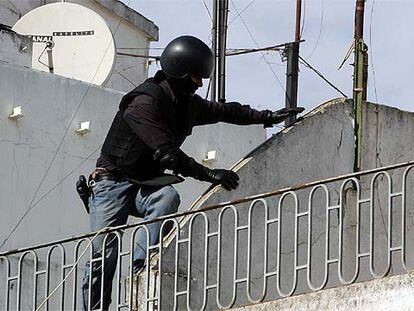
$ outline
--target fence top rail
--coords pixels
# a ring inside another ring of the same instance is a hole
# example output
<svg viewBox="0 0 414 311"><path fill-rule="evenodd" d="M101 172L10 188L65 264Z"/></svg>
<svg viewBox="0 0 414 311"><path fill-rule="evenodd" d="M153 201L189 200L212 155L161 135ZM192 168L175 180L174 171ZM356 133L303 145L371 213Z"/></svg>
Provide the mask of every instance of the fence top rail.
<svg viewBox="0 0 414 311"><path fill-rule="evenodd" d="M231 201L224 202L204 207L201 209L191 210L159 217L153 219L130 224L113 227L103 230L101 230L101 234L132 228L170 219L186 216L217 209L227 206L240 204L258 199L279 195L290 191L294 191L303 189L323 184L331 183L345 179L367 175L389 170L412 166L414 166L414 161L409 161L401 163L363 171L338 176L314 181L306 183L293 185L286 188L278 189L267 192L245 197ZM61 244L92 237L96 235L100 231L98 231L85 234L66 238L29 247L20 248L1 253L0 254L0 259L3 257L28 251L44 248L58 244Z"/></svg>

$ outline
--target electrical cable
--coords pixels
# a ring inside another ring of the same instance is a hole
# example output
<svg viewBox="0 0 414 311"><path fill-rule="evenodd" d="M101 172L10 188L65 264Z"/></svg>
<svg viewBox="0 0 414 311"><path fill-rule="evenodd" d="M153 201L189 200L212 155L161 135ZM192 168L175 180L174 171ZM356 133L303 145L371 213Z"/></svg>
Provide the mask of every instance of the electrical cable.
<svg viewBox="0 0 414 311"><path fill-rule="evenodd" d="M124 53L120 52L116 52L117 55L122 56L126 56L130 57L139 58L154 59L158 61L160 60L160 56L154 56L139 54Z"/></svg>
<svg viewBox="0 0 414 311"><path fill-rule="evenodd" d="M54 294L66 281L75 269L79 263L80 260L86 252L90 247L97 236L101 234L104 231L110 229L110 227L104 227L95 234L89 242L85 249L83 251L78 258L71 269L66 276L54 289L42 302L36 309L36 311L39 311L41 308Z"/></svg>
<svg viewBox="0 0 414 311"><path fill-rule="evenodd" d="M213 21L213 18L211 13L206 3L205 4L205 0L202 0L203 6L205 7L206 11L209 16L210 20Z"/></svg>
<svg viewBox="0 0 414 311"><path fill-rule="evenodd" d="M72 123L84 102L85 99L92 85L91 81L82 97L80 102L76 108L74 113L71 118L66 127L62 137L59 143L45 172L42 177L40 182L36 189L32 198L25 212L4 240L0 246L0 250L5 245L11 236L22 222L24 219L32 209L33 207L32 205L52 166L63 144L65 138L72 124ZM101 65L102 64L108 50L109 50L110 44L108 46L99 64L98 65L92 80L95 78ZM122 22L121 18L117 26L114 31L113 36L116 34ZM129 6L131 0L129 0L127 6Z"/></svg>
<svg viewBox="0 0 414 311"><path fill-rule="evenodd" d="M209 17L212 24L213 24L213 17L206 3L205 4L205 0L202 0L203 5L206 10L207 13ZM212 44L212 34L210 31L209 38L210 44Z"/></svg>
<svg viewBox="0 0 414 311"><path fill-rule="evenodd" d="M237 14L228 24L229 27L234 21L238 19L241 15L242 14L256 2L258 0L252 0L248 5L241 10Z"/></svg>
<svg viewBox="0 0 414 311"><path fill-rule="evenodd" d="M327 83L333 88L346 98L348 98L349 97L345 94L337 87L326 78L324 76L322 73L313 67L303 58L299 55L299 58L305 66L312 70Z"/></svg>
<svg viewBox="0 0 414 311"><path fill-rule="evenodd" d="M308 56L307 55L306 59L310 59L313 55L317 48L317 47L319 44L323 30L324 14L324 0L321 0L321 11L320 28L319 33L315 44L312 50Z"/></svg>
<svg viewBox="0 0 414 311"><path fill-rule="evenodd" d="M285 43L267 47L258 48L254 49L255 48L245 49L227 49L226 52L226 56L232 56L246 54L263 51L271 51L269 50L278 51L284 51L288 45L292 44L294 42L289 42L291 43ZM300 40L299 42L304 42L304 40Z"/></svg>
<svg viewBox="0 0 414 311"><path fill-rule="evenodd" d="M373 54L372 35L373 17L375 4L376 0L373 0L371 11L370 21L369 36L369 47L370 55L371 69L373 76L373 80L375 97L377 104L378 102L377 90L376 85L376 74L374 65L373 60Z"/></svg>
<svg viewBox="0 0 414 311"><path fill-rule="evenodd" d="M48 68L49 68L49 64L43 63L41 60L41 58L47 49L48 47L46 44L45 47L41 53L38 58L38 62L42 65L43 65Z"/></svg>
<svg viewBox="0 0 414 311"><path fill-rule="evenodd" d="M355 41L353 40L348 50L347 51L345 56L343 60L337 69L338 70L340 70L352 54L353 50L355 47Z"/></svg>
<svg viewBox="0 0 414 311"><path fill-rule="evenodd" d="M284 92L286 95L286 90L283 85L282 83L276 74L273 68L270 64L265 55L263 52L261 52L262 56L263 59L271 71L273 75ZM258 43L252 34L243 17L240 14L240 18L246 30L251 38L255 44L257 48L261 48L260 47ZM238 12L238 11L233 0L231 0L231 2L236 12L237 14Z"/></svg>
<svg viewBox="0 0 414 311"><path fill-rule="evenodd" d="M206 93L205 99L207 100L210 92L211 86L211 80L209 80L209 81Z"/></svg>
<svg viewBox="0 0 414 311"><path fill-rule="evenodd" d="M58 187L69 177L81 166L95 153L101 148L101 145L97 148L90 154L84 159L81 162L78 166L77 166L60 180L59 182L50 189L34 203L31 207L32 209L36 206L46 197L54 190ZM0 248L1 249L10 237L12 235L23 220L30 211L31 210L26 210L26 211L15 226L12 231L11 231L3 242Z"/></svg>
<svg viewBox="0 0 414 311"><path fill-rule="evenodd" d="M87 161L91 158L93 154L94 154L101 149L102 145L101 143L96 149L89 154L86 158L82 159L81 163L79 164L62 178L60 181L51 188L34 203L33 206L34 207L37 205L47 196L54 190L58 187L78 169Z"/></svg>
<svg viewBox="0 0 414 311"><path fill-rule="evenodd" d="M128 66L121 69L120 72L123 72L129 70L129 69L137 67L145 64L149 62L147 61L143 61L138 63L137 63L133 65Z"/></svg>
<svg viewBox="0 0 414 311"><path fill-rule="evenodd" d="M123 74L119 71L115 69L113 69L113 71L123 78L125 80L131 84L132 86L137 87L137 85L136 85L129 79Z"/></svg>
<svg viewBox="0 0 414 311"><path fill-rule="evenodd" d="M118 47L117 50L164 50L164 48L163 47L155 48L148 48L132 47L121 47L123 48Z"/></svg>

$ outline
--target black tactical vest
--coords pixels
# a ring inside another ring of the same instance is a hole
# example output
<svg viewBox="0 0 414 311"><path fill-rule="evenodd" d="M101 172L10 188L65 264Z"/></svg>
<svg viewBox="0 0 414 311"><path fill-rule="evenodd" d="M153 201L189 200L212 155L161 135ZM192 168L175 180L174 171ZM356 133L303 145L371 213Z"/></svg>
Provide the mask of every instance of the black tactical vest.
<svg viewBox="0 0 414 311"><path fill-rule="evenodd" d="M137 170L143 169L146 171L150 168L143 165L143 168L138 167L140 161L147 164L151 161L152 154L148 147L142 141L131 129L124 119L123 114L127 107L136 96L143 94L149 95L154 98L164 107L172 107L173 103L171 99L166 95L161 87L155 83L153 78L150 78L133 90L125 95L122 99L119 106L119 110L116 115L111 126L102 148L102 152L112 163L121 168L122 172L127 175L135 174ZM151 171L153 174L158 172Z"/></svg>

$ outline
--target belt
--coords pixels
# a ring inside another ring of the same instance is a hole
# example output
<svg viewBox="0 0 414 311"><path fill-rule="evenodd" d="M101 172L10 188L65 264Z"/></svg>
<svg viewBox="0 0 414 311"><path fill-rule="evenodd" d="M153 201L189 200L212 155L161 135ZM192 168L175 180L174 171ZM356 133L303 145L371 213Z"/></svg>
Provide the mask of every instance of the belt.
<svg viewBox="0 0 414 311"><path fill-rule="evenodd" d="M103 168L96 168L92 173L90 177L90 180L96 182L102 181L103 180L118 181L118 182L127 180L125 178L125 177L119 174L115 174L108 171L107 169Z"/></svg>
<svg viewBox="0 0 414 311"><path fill-rule="evenodd" d="M117 181L119 182L122 181L126 181L125 177L113 174L114 173L103 173L96 175L97 176L93 179L96 183L97 182L104 180Z"/></svg>

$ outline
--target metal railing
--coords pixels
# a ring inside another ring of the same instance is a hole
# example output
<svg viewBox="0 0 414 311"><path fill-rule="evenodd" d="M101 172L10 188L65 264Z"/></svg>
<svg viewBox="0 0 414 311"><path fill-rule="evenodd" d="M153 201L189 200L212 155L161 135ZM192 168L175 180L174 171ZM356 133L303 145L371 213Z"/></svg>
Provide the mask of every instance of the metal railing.
<svg viewBox="0 0 414 311"><path fill-rule="evenodd" d="M117 266L113 283L111 310L187 310L223 309L286 297L298 293L304 293L409 271L414 263L414 244L408 236L414 232L413 161L400 164L326 179L256 195L233 201L208 206L200 210L193 210L140 223L105 229L100 232L7 252L0 255L0 306L6 310L67 310L82 309L82 278L87 260L105 265L104 255L92 259L90 241L99 234L106 234L106 239L117 240ZM147 264L143 272L135 277L131 269L137 232L142 229L149 235L147 224L162 220L162 229L173 226L168 235L160 235L160 243L147 246ZM102 254L106 254L104 241ZM101 282L101 294L105 283Z"/></svg>

